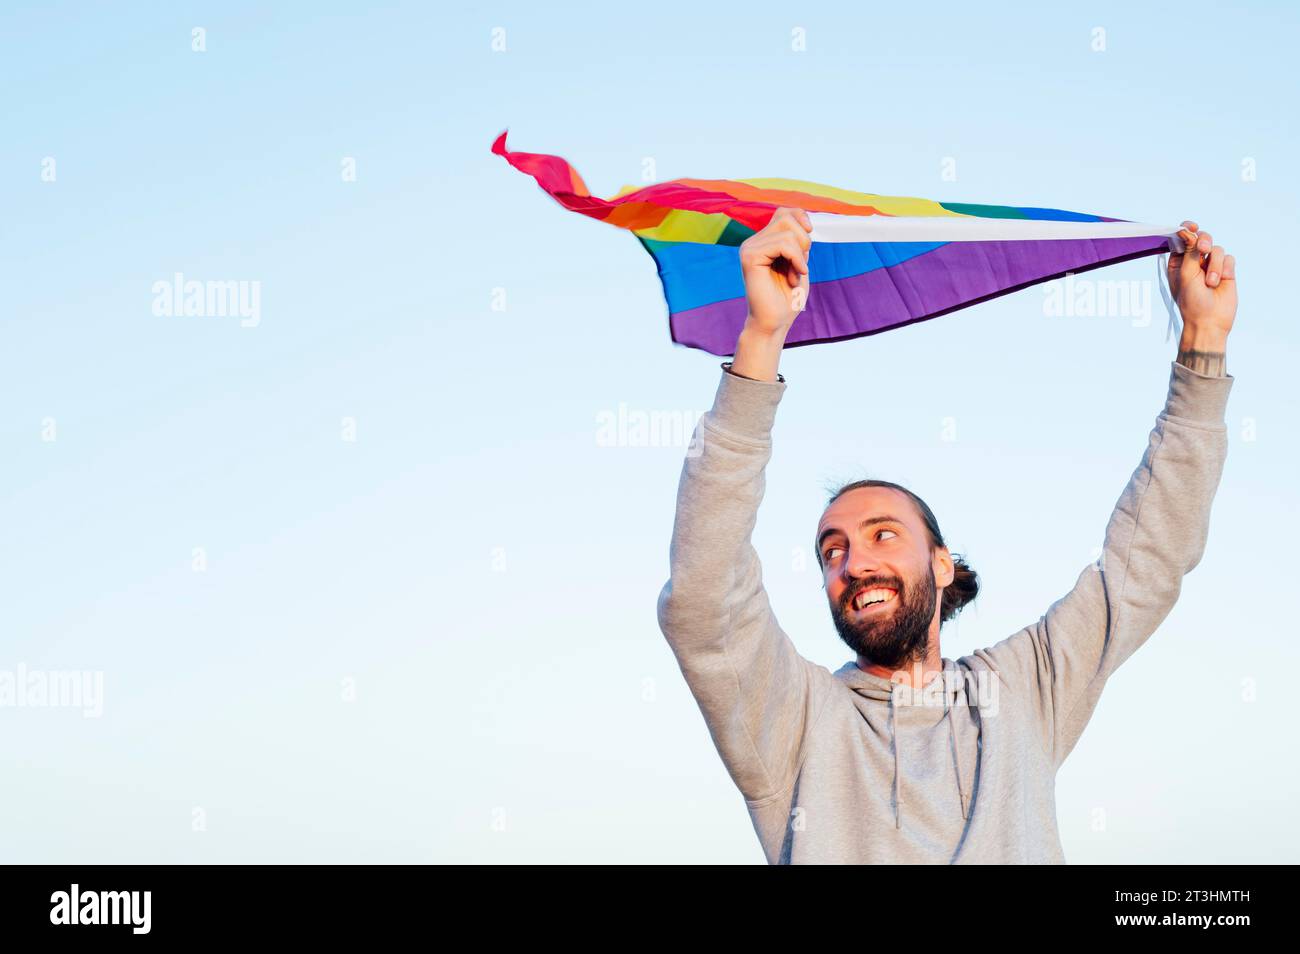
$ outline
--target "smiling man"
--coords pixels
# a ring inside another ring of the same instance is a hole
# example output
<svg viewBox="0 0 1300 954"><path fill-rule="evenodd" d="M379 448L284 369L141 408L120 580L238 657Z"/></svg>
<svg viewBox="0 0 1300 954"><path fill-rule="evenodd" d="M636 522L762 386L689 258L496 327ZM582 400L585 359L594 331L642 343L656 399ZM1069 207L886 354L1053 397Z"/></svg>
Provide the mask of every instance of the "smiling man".
<svg viewBox="0 0 1300 954"><path fill-rule="evenodd" d="M856 666L889 679L911 663L909 682L923 679L924 672L940 672L939 624L950 619L978 594L978 576L964 561L948 552L934 515L926 503L904 487L884 480L859 480L836 490L819 524L815 552L824 577L833 620L842 639L857 654ZM851 553L853 566L842 566Z"/></svg>
<svg viewBox="0 0 1300 954"><path fill-rule="evenodd" d="M776 409L787 386L777 367L786 336L807 297L811 222L801 210L782 209L739 249L750 313L681 473L670 553L670 578L658 596L658 618L723 761L743 797L769 863L1064 863L1055 812L1055 774L1089 722L1108 677L1147 640L1172 609L1184 579L1204 555L1211 507L1227 454L1225 407L1234 378L1225 372L1226 340L1237 310L1235 261L1193 222L1183 222L1187 252L1169 259L1170 285L1185 323L1166 397L1141 459L1106 525L1102 555L1036 622L987 649L951 661L940 653L940 628L979 592L976 572L948 550L931 509L907 488L881 480L854 481L833 494L814 535L832 620L855 657L833 672L802 657L773 615L751 537L763 493Z"/></svg>

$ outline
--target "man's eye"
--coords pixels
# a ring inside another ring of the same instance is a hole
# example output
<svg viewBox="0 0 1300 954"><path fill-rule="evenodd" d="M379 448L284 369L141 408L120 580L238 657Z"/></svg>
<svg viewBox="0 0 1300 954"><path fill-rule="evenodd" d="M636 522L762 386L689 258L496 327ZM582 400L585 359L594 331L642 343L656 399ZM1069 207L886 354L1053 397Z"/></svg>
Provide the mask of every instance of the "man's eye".
<svg viewBox="0 0 1300 954"><path fill-rule="evenodd" d="M824 555L824 560L828 562L831 558L831 555L841 549L837 547L832 547L827 550Z"/></svg>
<svg viewBox="0 0 1300 954"><path fill-rule="evenodd" d="M892 530L888 529L883 529L877 533L878 538L880 533L888 533L893 534L897 536L896 532Z"/></svg>

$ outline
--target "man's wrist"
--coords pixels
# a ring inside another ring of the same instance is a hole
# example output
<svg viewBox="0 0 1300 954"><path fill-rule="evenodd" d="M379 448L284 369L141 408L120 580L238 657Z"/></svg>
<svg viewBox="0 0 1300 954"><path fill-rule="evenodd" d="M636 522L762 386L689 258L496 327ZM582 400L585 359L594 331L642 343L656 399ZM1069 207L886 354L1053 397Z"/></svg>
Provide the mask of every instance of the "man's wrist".
<svg viewBox="0 0 1300 954"><path fill-rule="evenodd" d="M1185 327L1180 341L1176 362L1196 372L1209 376L1226 376L1226 345L1227 335L1222 332L1197 328L1189 325Z"/></svg>
<svg viewBox="0 0 1300 954"><path fill-rule="evenodd" d="M722 363L723 370L734 376L743 378L747 380L762 380L757 378L753 378L735 371L733 366L734 362L729 360ZM783 375L778 372L777 379L777 383L786 383Z"/></svg>
<svg viewBox="0 0 1300 954"><path fill-rule="evenodd" d="M770 332L756 330L747 323L739 335L734 360L734 372L743 377L764 381L775 382L779 380L778 367L785 340L785 332Z"/></svg>
<svg viewBox="0 0 1300 954"><path fill-rule="evenodd" d="M1197 350L1189 350L1180 349L1176 359L1177 363L1193 371L1206 376L1222 377L1226 375L1226 354L1222 352L1209 352Z"/></svg>

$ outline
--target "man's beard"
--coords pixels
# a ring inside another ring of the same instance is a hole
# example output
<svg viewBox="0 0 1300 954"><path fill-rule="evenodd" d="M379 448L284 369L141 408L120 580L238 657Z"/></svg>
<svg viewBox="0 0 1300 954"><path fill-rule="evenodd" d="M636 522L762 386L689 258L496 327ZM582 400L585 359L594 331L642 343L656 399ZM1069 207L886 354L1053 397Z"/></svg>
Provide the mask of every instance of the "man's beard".
<svg viewBox="0 0 1300 954"><path fill-rule="evenodd" d="M858 656L878 665L894 669L903 668L908 662L924 660L927 651L929 630L935 613L936 589L934 572L932 565L917 586L905 587L901 580L877 578L847 589L841 604L831 604L832 617L841 638ZM852 602L862 591L877 586L887 586L896 589L897 594L893 608L880 618L853 618Z"/></svg>

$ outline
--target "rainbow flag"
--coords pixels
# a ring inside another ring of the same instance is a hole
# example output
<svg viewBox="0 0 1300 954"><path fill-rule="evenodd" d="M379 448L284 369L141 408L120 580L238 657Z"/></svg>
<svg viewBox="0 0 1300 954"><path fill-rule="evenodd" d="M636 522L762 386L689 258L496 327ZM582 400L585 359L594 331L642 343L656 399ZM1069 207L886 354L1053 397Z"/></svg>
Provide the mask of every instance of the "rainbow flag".
<svg viewBox="0 0 1300 954"><path fill-rule="evenodd" d="M863 193L805 181L776 178L728 180L677 179L640 188L626 186L611 200L592 196L574 166L557 156L507 150L505 131L493 142L492 151L535 179L540 187L566 208L633 232L655 261L666 297L672 341L720 356L731 355L747 314L738 245L766 225L779 206L803 208L812 220L808 300L787 336L786 347L842 340L877 333L935 317L1045 281L1144 256L1158 256L1158 281L1174 332L1174 306L1166 288L1165 253L1184 251L1178 228L1047 208L971 204Z"/></svg>

